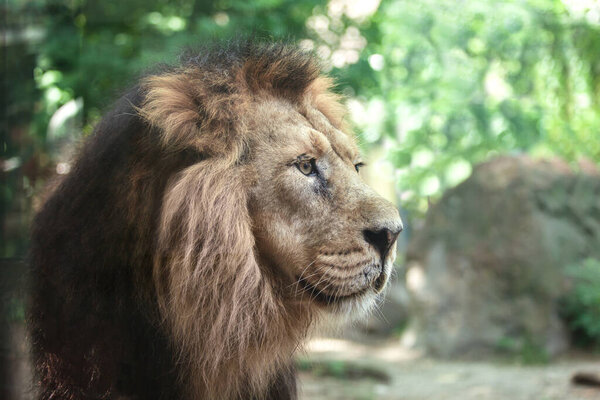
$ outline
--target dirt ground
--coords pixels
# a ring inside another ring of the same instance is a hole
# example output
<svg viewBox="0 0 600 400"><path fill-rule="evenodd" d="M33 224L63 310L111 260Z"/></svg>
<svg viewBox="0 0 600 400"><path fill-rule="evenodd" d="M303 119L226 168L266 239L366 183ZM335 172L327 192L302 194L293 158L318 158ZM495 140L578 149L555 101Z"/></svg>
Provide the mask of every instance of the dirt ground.
<svg viewBox="0 0 600 400"><path fill-rule="evenodd" d="M570 379L574 372L585 371L600 373L600 358L582 354L566 356L547 365L535 366L524 366L506 362L495 362L441 361L428 358L401 345L398 339L373 340L358 337L354 339L317 338L309 342L304 353L299 356L300 382L300 400L365 400L369 399L396 400L583 400L600 399L600 388L581 387L570 384ZM27 360L27 348L24 327L15 325L11 331L10 339L11 380L13 385L8 399L29 400L33 398L30 388L31 374Z"/></svg>
<svg viewBox="0 0 600 400"><path fill-rule="evenodd" d="M575 372L586 371L600 373L600 357L594 358L584 354L566 356L546 365L525 366L503 361L493 362L443 361L427 358L402 346L399 340L389 339L367 343L362 341L320 338L310 342L304 355L300 357L300 387L302 400L361 400L366 399L423 400L581 400L600 399L600 389L572 385L569 380ZM306 368L302 365L313 365Z"/></svg>

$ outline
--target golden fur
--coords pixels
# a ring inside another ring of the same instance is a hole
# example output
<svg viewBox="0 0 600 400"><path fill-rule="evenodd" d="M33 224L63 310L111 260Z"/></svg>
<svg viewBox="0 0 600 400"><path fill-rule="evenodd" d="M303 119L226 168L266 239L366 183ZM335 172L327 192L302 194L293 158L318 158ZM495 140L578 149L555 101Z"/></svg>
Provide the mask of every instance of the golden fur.
<svg viewBox="0 0 600 400"><path fill-rule="evenodd" d="M159 129L164 148L168 151L191 148L209 157L184 169L170 179L163 198L153 270L154 283L162 316L185 373L180 378L190 398L231 399L248 392L258 397L262 395L278 370L285 367L313 323L329 312L329 307L317 303L298 286L298 278L312 276L320 279L309 280L320 290L319 284L337 285L335 296L350 295L371 276L357 283L357 269L362 269L376 257L360 233L370 225L390 223L399 225L397 211L359 182L353 165L359 161L358 149L350 136L345 133L344 112L337 96L330 91L331 80L318 76L318 67L311 58L302 58L310 83L304 87L294 87L289 64L299 62L284 55L275 62L250 55L241 63L226 70L200 68L188 65L167 74L147 77L142 84L145 99L137 111L153 126ZM329 177L330 197L334 202L317 199L311 212L303 213L295 203L290 188L304 194L311 189L299 188L307 178L290 165L296 157L306 153L316 158L333 157L328 170L340 172ZM369 296L336 311L350 312L375 301ZM384 266L386 279L393 257L390 253ZM318 236L307 240L308 231Z"/></svg>

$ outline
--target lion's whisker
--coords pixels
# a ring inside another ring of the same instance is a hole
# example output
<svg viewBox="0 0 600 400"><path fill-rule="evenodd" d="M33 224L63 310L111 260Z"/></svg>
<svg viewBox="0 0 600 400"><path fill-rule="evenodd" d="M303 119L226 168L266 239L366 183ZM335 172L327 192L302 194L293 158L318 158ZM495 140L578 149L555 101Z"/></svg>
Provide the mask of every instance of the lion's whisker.
<svg viewBox="0 0 600 400"><path fill-rule="evenodd" d="M317 259L315 258L312 262L308 264L306 268L304 268L299 277L299 280L302 279L303 275L308 269L309 268L315 263Z"/></svg>
<svg viewBox="0 0 600 400"><path fill-rule="evenodd" d="M373 308L373 312L377 313L378 316L381 317L386 324L389 325L389 322L382 311L381 307L382 307L384 302L383 299L384 298L378 298L376 301L375 305Z"/></svg>
<svg viewBox="0 0 600 400"><path fill-rule="evenodd" d="M323 289L319 289L318 286L323 280L325 277L326 279L326 273L323 273L320 278L317 282L316 284L310 286L313 286L313 290L311 291L311 295L314 294L314 293L316 289L317 293L315 296L315 297L322 293L323 293ZM313 299L311 296L311 300Z"/></svg>
<svg viewBox="0 0 600 400"><path fill-rule="evenodd" d="M316 288L316 286L309 283L307 279L308 278L316 275L321 272L319 271L316 272L302 279L299 279L298 282L299 284L302 280L310 285L310 287L303 287L301 293L300 291L302 301L304 293L309 293L310 290L311 297L310 295L309 300L313 299L312 295L314 292Z"/></svg>
<svg viewBox="0 0 600 400"><path fill-rule="evenodd" d="M317 259L315 258L312 262L308 264L306 268L302 271L298 279L287 287L286 289L295 285L294 296L296 296L300 281L301 281L304 273L315 263Z"/></svg>

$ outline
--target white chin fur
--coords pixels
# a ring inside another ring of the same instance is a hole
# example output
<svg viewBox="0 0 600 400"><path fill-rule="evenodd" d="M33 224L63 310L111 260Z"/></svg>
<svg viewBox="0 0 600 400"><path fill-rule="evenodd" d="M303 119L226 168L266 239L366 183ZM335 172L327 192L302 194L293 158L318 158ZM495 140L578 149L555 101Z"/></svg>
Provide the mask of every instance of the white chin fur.
<svg viewBox="0 0 600 400"><path fill-rule="evenodd" d="M379 295L372 291L368 291L368 292L354 299L351 299L325 307L322 310L326 316L326 320L333 325L338 325L356 321L363 318L373 310L377 303L377 299Z"/></svg>
<svg viewBox="0 0 600 400"><path fill-rule="evenodd" d="M383 289L380 293L376 293L372 290L369 290L359 297L337 304L333 307L328 307L326 310L327 316L335 321L340 323L347 322L353 322L362 319L368 315L377 307L377 303L383 299L389 282L391 271L393 267L392 257L385 264L386 274L387 276L385 285Z"/></svg>
<svg viewBox="0 0 600 400"><path fill-rule="evenodd" d="M357 321L366 317L375 309L385 294L393 265L393 259L396 257L390 257L385 264L386 273L387 277L385 286L381 292L377 293L373 290L369 290L356 298L346 300L339 303L329 305L321 308L327 322L326 325L337 326Z"/></svg>

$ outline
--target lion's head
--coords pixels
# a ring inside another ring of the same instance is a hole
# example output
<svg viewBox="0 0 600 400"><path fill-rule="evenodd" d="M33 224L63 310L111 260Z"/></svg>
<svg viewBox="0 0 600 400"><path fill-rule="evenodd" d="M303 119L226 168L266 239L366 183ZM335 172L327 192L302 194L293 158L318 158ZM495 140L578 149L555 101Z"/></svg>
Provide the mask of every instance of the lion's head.
<svg viewBox="0 0 600 400"><path fill-rule="evenodd" d="M324 107L330 105L319 103L319 96L329 96L324 90L322 78L317 78L299 104L291 104L283 99L262 99L254 103L248 127L255 135L251 140L248 164L252 183L249 189L249 210L260 264L266 269L275 272L281 282L290 291L284 295L306 300L307 305L334 312L352 312L358 308L368 307L386 284L395 254L395 240L402 227L397 210L367 186L360 177L361 157L352 137L335 124L337 115L326 115Z"/></svg>
<svg viewBox="0 0 600 400"><path fill-rule="evenodd" d="M358 170L363 165L357 146L343 123L344 110L330 90L330 79L320 76L317 65L310 56L285 45L244 45L185 59L182 68L147 78L143 84L145 99L139 110L146 120L159 129L165 149L196 151L203 159L174 176L167 187L162 206L160 236L154 271L160 302L184 357L199 366L197 375L210 387L215 382L231 382L238 369L267 372L247 378L258 389L269 372L296 347L312 321L324 312L348 314L371 306L387 282L395 255L395 240L402 227L397 209L364 184ZM221 369L215 365L230 357L242 364ZM226 390L222 384L208 391Z"/></svg>

